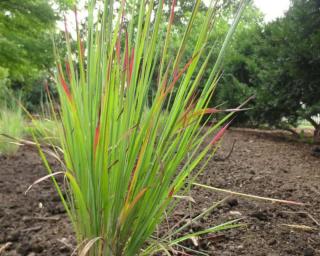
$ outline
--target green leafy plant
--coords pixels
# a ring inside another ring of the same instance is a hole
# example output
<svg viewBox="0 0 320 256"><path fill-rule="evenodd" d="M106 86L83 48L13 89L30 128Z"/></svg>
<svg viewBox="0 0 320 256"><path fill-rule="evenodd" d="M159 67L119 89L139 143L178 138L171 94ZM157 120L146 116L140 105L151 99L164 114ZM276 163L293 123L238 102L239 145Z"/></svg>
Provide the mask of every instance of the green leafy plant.
<svg viewBox="0 0 320 256"><path fill-rule="evenodd" d="M187 179L198 176L193 170L207 154L213 154L218 146L218 142L227 128L233 113L229 113L213 126L207 128L201 121L204 115L220 112L217 108L208 108L208 103L219 79L223 57L247 1L242 1L228 32L214 66L208 66L208 62L213 50L212 42L208 42L208 36L218 15L216 5L218 1L212 1L205 15L200 33L196 35L189 33L199 12L200 0L196 0L178 50L175 56L168 56L168 50L174 30L174 19L176 0L172 1L170 16L168 21L164 20L165 1L146 1L140 0L130 1L130 8L126 8L126 2L121 0L117 10L115 0L105 0L101 11L95 1L91 0L88 4L87 38L83 40L77 25L77 38L78 46L77 59L71 49L71 40L67 31L66 36L68 51L68 58L63 66L56 48L58 64L56 78L61 107L60 116L63 128L59 133L65 171L56 173L51 169L39 145L40 153L54 182L73 225L77 238L81 255L151 255L164 248L165 239L160 241L152 241L151 236L164 217L164 211L173 209L171 203L177 194L183 195L191 186L185 186ZM198 37L191 55L186 63L182 63L185 52L186 43L190 37ZM62 189L56 181L55 175L65 174L67 182L67 197L63 196ZM201 232L197 235L238 226L233 221ZM175 245L192 235L171 241L170 245ZM205 80L201 78L206 70L210 70L209 78ZM204 140L211 136L211 142L204 146ZM150 100L150 91L155 88L155 92ZM164 21L166 29L161 29ZM200 57L204 57L204 61L200 62ZM153 77L157 77L155 86Z"/></svg>

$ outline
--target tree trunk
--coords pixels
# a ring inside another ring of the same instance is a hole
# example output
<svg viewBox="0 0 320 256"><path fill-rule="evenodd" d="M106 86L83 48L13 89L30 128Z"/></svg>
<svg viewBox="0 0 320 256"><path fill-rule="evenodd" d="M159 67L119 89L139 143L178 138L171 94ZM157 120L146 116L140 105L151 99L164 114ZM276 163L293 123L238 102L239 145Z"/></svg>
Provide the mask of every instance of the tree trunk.
<svg viewBox="0 0 320 256"><path fill-rule="evenodd" d="M314 134L314 141L315 143L319 143L320 145L320 125L318 125L315 127Z"/></svg>
<svg viewBox="0 0 320 256"><path fill-rule="evenodd" d="M314 143L320 143L320 124L317 123L312 117L308 117L307 119L311 124L314 128L315 129L314 132Z"/></svg>

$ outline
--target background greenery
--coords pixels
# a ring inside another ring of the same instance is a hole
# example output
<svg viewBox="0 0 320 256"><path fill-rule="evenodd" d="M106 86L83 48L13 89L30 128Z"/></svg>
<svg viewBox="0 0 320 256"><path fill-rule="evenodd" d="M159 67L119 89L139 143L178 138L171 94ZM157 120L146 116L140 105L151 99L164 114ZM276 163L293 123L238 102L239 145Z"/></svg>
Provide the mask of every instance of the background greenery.
<svg viewBox="0 0 320 256"><path fill-rule="evenodd" d="M251 110L240 114L237 119L239 125L278 127L288 129L295 127L303 120L307 120L316 130L315 134L319 136L320 130L319 122L314 117L320 113L320 12L320 2L316 0L292 0L290 8L285 16L267 24L263 22L263 17L259 10L251 4L246 10L244 16L239 26L225 60L223 73L215 96L211 103L212 106L223 104L223 108L235 107L250 96L255 94L255 100L250 103ZM40 103L44 100L44 89L46 85L52 83L51 74L55 69L52 48L53 37L62 53L65 46L61 43L64 32L57 28L57 23L63 21L63 14L70 12L73 7L72 0L8 0L0 2L0 102L4 102L9 90L18 96L19 92L25 105L30 111L39 112ZM216 45L217 52L211 57L209 66L213 66L224 35L228 29L230 20L239 1L224 1L216 8L223 8L221 16L216 22L216 28L210 36L212 44ZM179 1L175 21L178 26L170 46L171 52L176 52L187 17L192 12L193 0ZM207 6L202 5L200 15L196 18L200 25ZM187 43L192 44L196 42L196 38ZM193 49L187 45L186 49Z"/></svg>

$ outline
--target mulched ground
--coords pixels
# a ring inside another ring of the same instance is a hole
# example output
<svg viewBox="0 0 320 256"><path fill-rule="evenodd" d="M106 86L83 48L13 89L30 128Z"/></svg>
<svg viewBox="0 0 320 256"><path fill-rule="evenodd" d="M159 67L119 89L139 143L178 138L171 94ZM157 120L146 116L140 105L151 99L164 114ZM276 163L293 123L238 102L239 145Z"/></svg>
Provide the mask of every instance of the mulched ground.
<svg viewBox="0 0 320 256"><path fill-rule="evenodd" d="M278 136L264 133L232 130L227 133L221 149L215 158L210 161L205 173L199 179L201 183L235 191L269 197L304 202L305 206L282 205L231 196L213 212L202 221L191 226L193 231L219 224L232 219L243 218L242 223L247 223L246 227L202 237L194 241L189 240L184 244L200 251L206 251L211 255L233 256L242 255L259 256L298 255L311 256L320 255L320 159L311 155L312 146L296 142L290 142ZM16 155L11 157L0 156L0 255L25 255L29 256L42 255L50 256L59 255L70 255L74 248L74 241L72 232L64 210L50 181L46 181L36 186L25 196L24 191L37 179L47 174L36 151L30 148L22 148ZM195 216L215 202L224 198L226 194L218 193L200 188L195 188L191 195L197 203L182 203L169 220L169 223L177 222L182 218ZM225 161L220 160L229 153L234 141L236 141L232 155Z"/></svg>

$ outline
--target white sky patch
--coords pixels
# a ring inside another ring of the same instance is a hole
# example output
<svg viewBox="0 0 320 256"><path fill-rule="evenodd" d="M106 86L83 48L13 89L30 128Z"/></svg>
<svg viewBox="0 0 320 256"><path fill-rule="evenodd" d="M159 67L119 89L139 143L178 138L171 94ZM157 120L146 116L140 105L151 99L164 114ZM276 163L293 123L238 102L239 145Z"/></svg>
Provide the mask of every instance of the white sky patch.
<svg viewBox="0 0 320 256"><path fill-rule="evenodd" d="M279 17L283 16L285 12L289 9L290 5L290 0L254 0L254 4L258 7L265 16L265 21L268 22L272 21ZM75 31L75 25L74 16L73 12L69 11L67 15L66 14L68 26L70 31L73 32ZM78 14L79 21L83 20L86 15L86 11L84 11L84 5L86 1L87 0L78 0L79 13ZM58 28L62 30L64 30L64 25L62 21L61 21L59 22L58 23ZM203 0L204 3L209 4L211 0ZM182 1L184 0L179 0Z"/></svg>
<svg viewBox="0 0 320 256"><path fill-rule="evenodd" d="M285 12L289 9L290 5L290 0L254 0L254 4L264 13L266 22L269 22L276 19L277 18L283 16Z"/></svg>
<svg viewBox="0 0 320 256"><path fill-rule="evenodd" d="M290 0L254 0L254 5L260 9L261 11L265 16L265 21L268 22L272 21L279 17L283 16L285 12L289 9L290 5ZM211 0L204 0L204 4L209 4Z"/></svg>

